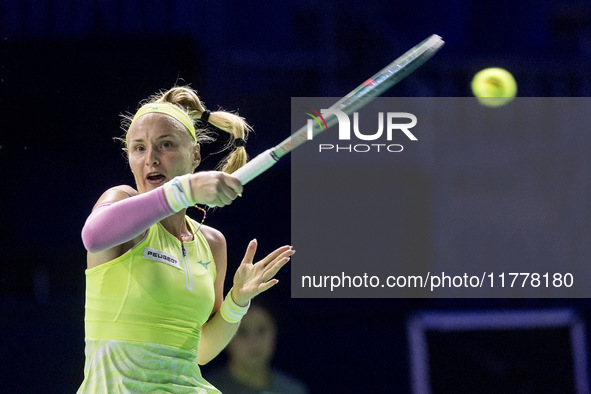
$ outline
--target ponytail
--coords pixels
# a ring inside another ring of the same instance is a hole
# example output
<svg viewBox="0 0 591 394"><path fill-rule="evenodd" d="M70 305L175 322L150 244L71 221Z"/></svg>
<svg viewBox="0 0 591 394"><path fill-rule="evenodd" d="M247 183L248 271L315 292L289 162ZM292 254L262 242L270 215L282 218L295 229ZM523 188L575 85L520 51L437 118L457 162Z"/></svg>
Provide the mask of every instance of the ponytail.
<svg viewBox="0 0 591 394"><path fill-rule="evenodd" d="M244 145L251 127L246 123L245 119L236 114L225 111L207 111L203 105L195 90L186 86L175 87L161 94L151 97L150 103L165 103L172 104L187 112L192 119L203 119L217 128L230 134L230 138L224 149L232 150L215 168L228 173L232 173L247 163L248 157ZM207 142L212 140L211 136L206 129L197 129L197 142Z"/></svg>

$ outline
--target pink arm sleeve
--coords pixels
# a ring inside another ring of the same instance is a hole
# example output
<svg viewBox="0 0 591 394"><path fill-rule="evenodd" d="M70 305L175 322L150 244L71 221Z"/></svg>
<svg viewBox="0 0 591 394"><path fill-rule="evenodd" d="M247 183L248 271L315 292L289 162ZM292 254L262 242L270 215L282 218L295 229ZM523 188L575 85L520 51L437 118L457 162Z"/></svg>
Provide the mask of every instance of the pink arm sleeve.
<svg viewBox="0 0 591 394"><path fill-rule="evenodd" d="M105 250L128 241L143 233L152 225L173 213L166 201L163 189L159 188L152 191L112 203L105 203L96 208L87 219L82 231L82 238L85 248L89 251L94 253Z"/></svg>

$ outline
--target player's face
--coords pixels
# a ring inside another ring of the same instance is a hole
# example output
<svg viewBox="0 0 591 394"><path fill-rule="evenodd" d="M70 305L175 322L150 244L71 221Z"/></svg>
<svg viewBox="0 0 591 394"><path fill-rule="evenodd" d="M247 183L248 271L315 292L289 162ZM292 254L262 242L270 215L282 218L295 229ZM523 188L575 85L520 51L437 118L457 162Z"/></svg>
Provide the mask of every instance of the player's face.
<svg viewBox="0 0 591 394"><path fill-rule="evenodd" d="M228 346L228 350L233 362L252 365L264 365L269 363L275 349L276 333L276 328L274 322L266 310L253 306L242 320L235 336Z"/></svg>
<svg viewBox="0 0 591 394"><path fill-rule="evenodd" d="M148 113L134 121L128 133L128 157L130 166L135 178L138 192L142 193L156 188L177 176L192 173L200 161L199 146L195 144L189 133L182 124L173 118L164 114L156 113Z"/></svg>

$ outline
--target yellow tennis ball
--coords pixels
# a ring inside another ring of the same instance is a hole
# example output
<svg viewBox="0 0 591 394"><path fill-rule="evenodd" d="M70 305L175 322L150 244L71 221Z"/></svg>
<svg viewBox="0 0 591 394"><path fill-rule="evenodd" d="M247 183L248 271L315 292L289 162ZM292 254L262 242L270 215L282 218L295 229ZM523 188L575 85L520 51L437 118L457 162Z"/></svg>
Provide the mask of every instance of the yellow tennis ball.
<svg viewBox="0 0 591 394"><path fill-rule="evenodd" d="M516 96L517 90L517 85L515 80L511 73L504 69L500 68L489 68L479 71L473 78L471 84L472 91L482 105L490 107L498 107L506 104L512 100Z"/></svg>

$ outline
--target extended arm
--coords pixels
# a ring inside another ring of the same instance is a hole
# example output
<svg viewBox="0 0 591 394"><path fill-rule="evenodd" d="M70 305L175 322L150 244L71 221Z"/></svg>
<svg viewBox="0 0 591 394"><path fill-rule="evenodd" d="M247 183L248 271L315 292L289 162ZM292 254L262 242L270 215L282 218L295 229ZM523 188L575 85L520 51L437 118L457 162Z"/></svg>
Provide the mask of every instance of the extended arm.
<svg viewBox="0 0 591 394"><path fill-rule="evenodd" d="M175 178L157 189L129 198L129 195L114 193L116 188L110 190L103 194L96 207L88 218L82 231L82 238L86 249L92 253L96 253L111 248L129 241L143 233L153 224L183 209L198 203L223 206L231 203L242 190L242 187L237 179L220 172L205 172L196 174L189 174Z"/></svg>
<svg viewBox="0 0 591 394"><path fill-rule="evenodd" d="M126 242L140 235L152 225L173 213L166 202L162 187L152 191L118 201L108 201L98 204L87 220L82 231L82 239L85 247L89 252L96 253Z"/></svg>

